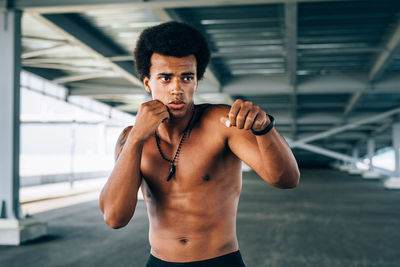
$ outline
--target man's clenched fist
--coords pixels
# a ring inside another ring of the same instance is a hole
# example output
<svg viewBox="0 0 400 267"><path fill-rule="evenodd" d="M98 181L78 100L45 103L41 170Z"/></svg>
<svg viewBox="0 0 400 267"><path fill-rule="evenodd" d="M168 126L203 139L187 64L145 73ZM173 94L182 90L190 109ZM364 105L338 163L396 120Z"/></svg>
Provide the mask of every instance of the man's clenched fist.
<svg viewBox="0 0 400 267"><path fill-rule="evenodd" d="M249 101L244 101L238 98L233 104L227 116L228 117L223 117L219 120L223 123L228 127L234 126L239 129L243 129L248 130L252 129L255 131L261 131L265 129L269 123L269 119L265 112L258 106Z"/></svg>
<svg viewBox="0 0 400 267"><path fill-rule="evenodd" d="M163 103L158 100L154 100L143 103L140 107L138 113L136 117L135 128L135 135L141 140L146 140L153 135L159 125L166 120L170 119L170 115L167 108Z"/></svg>

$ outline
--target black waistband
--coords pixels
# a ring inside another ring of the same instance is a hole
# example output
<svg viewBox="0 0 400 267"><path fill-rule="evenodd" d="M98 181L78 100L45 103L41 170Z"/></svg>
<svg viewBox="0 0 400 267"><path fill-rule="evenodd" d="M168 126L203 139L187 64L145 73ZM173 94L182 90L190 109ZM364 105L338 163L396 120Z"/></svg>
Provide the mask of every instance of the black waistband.
<svg viewBox="0 0 400 267"><path fill-rule="evenodd" d="M239 251L234 252L210 259L198 261L181 263L168 262L157 258L150 254L149 258L147 262L146 267L187 267L185 266L192 267L220 267L245 267L241 255Z"/></svg>

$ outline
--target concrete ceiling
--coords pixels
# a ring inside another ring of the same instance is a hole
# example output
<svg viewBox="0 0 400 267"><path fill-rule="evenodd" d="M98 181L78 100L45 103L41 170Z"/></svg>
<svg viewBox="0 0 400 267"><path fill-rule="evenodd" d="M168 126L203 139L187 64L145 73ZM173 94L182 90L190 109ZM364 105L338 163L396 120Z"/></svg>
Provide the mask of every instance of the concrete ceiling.
<svg viewBox="0 0 400 267"><path fill-rule="evenodd" d="M22 63L24 69L65 86L71 95L85 95L131 113L135 113L141 101L148 99L135 72L132 53L137 37L144 28L170 20L183 21L193 25L204 33L212 50L211 62L198 91L196 102L231 103L236 97L252 101L277 118L277 129L300 149L307 144L329 151L317 160L329 163L332 152L350 155L352 148L359 147L361 155L366 153L366 139L375 137L377 149L391 145L391 125L400 112L400 1L335 1L255 0L251 1L197 0L190 1L156 0L79 0L16 0L10 8L24 11L23 20L23 46ZM315 160L316 155L295 149L299 162Z"/></svg>

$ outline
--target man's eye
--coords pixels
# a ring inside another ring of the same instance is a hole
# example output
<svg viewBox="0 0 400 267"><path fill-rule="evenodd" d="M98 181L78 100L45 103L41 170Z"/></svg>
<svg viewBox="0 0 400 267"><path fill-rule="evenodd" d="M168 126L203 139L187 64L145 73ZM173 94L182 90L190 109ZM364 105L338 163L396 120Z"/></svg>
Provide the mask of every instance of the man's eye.
<svg viewBox="0 0 400 267"><path fill-rule="evenodd" d="M184 77L183 80L185 81L189 81L193 80L193 77Z"/></svg>
<svg viewBox="0 0 400 267"><path fill-rule="evenodd" d="M170 81L170 78L168 77L161 77L160 79L163 81Z"/></svg>

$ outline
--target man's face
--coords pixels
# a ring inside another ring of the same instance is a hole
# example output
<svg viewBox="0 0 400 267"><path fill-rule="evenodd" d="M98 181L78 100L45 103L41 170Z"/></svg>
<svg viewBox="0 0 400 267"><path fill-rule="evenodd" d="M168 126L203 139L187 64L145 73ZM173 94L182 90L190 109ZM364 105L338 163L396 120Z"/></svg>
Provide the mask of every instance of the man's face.
<svg viewBox="0 0 400 267"><path fill-rule="evenodd" d="M197 63L194 55L180 58L162 55L155 53L151 56L150 78L144 77L144 84L147 91L151 93L154 100L159 100L167 106L170 113L173 117L178 118L184 117L193 105L193 97L198 85L197 76Z"/></svg>

